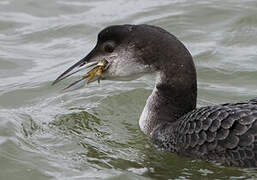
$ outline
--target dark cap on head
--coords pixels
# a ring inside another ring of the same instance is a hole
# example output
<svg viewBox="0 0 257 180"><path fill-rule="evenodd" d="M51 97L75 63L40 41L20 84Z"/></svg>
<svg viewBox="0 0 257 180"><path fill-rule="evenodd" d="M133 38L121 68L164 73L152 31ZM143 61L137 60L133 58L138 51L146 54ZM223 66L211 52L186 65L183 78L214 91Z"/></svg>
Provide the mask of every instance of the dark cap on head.
<svg viewBox="0 0 257 180"><path fill-rule="evenodd" d="M98 35L98 43L102 43L109 40L115 41L116 43L120 43L126 38L131 35L131 33L133 29L134 25L116 25L114 26L110 26L102 30Z"/></svg>

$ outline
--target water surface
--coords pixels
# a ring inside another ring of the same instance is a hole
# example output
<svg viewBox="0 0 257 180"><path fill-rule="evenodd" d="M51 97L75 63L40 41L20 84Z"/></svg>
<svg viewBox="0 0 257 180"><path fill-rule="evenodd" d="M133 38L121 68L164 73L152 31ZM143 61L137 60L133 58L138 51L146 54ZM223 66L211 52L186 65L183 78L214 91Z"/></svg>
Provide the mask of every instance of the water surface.
<svg viewBox="0 0 257 180"><path fill-rule="evenodd" d="M97 33L103 28L110 25L127 23L136 24L142 23L160 26L171 32L183 41L193 55L197 70L198 78L198 106L202 106L226 102L233 102L257 97L257 2L253 0L239 1L240 0L191 1L187 0L177 1L134 0L130 1L122 0L90 0L86 1L80 0L0 0L0 179L61 179L184 179L252 179L257 178L256 170L252 169L225 167L183 157L168 153L161 152L150 144L145 136L139 129L138 120L146 99L154 86L154 75L149 75L130 82L108 81L102 81L100 86L94 82L90 87L66 93L60 93L60 89L72 81L68 80L54 87L49 84L63 71L78 60L86 55L95 44Z"/></svg>

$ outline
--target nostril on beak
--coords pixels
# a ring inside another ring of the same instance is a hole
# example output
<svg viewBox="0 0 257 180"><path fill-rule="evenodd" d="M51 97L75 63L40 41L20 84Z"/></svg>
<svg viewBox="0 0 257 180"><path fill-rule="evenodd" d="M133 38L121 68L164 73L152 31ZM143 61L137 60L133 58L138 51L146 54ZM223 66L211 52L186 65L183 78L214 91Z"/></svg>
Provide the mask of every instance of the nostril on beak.
<svg viewBox="0 0 257 180"><path fill-rule="evenodd" d="M81 67L85 65L87 63L85 62L81 63L78 67Z"/></svg>

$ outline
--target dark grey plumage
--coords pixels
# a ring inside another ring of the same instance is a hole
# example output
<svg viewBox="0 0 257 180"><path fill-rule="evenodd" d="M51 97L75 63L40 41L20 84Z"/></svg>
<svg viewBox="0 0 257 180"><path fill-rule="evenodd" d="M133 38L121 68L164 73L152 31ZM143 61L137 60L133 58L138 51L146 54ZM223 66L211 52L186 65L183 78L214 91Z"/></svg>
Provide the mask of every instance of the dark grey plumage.
<svg viewBox="0 0 257 180"><path fill-rule="evenodd" d="M88 63L98 61L104 58L110 63L109 67L104 74L106 78L116 76L120 77L143 73L157 72L157 79L155 88L148 100L139 121L140 129L152 139L154 143L167 150L172 152L205 160L218 162L222 164L227 165L250 167L257 167L257 99L252 100L240 103L231 103L219 105L196 108L197 92L197 82L195 66L191 55L182 42L173 35L159 27L146 25L116 25L105 28L99 33L97 44L87 56L75 64L58 77L54 83L59 81L76 67L81 67Z"/></svg>
<svg viewBox="0 0 257 180"><path fill-rule="evenodd" d="M206 160L213 161L226 165L232 166L255 167L257 166L257 98L249 101L238 103L230 103L212 106L202 107L194 110L184 115L175 123L163 123L155 128L151 135L153 141L163 148L169 151L188 156L199 158Z"/></svg>

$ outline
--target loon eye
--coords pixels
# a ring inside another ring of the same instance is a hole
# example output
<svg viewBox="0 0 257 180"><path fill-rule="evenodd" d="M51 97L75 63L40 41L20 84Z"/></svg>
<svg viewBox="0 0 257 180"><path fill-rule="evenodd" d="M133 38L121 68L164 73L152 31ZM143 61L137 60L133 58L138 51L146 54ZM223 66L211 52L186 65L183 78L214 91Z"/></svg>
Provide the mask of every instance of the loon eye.
<svg viewBox="0 0 257 180"><path fill-rule="evenodd" d="M114 49L113 45L109 44L106 44L104 47L105 52L111 53L115 50Z"/></svg>

